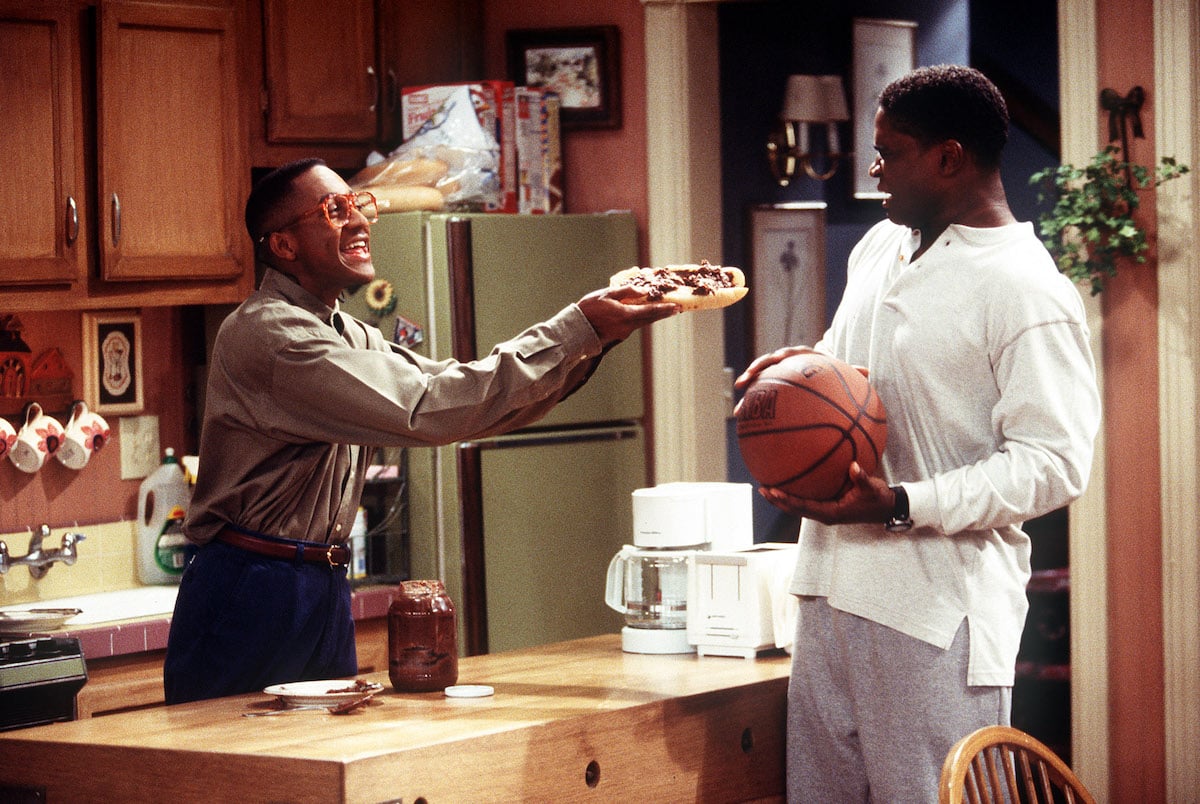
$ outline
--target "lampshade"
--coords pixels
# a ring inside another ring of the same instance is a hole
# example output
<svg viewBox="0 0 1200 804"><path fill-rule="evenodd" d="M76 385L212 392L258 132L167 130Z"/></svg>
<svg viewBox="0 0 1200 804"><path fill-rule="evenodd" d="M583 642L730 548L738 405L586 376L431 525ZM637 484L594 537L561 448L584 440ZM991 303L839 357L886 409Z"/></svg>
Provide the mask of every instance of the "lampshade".
<svg viewBox="0 0 1200 804"><path fill-rule="evenodd" d="M845 121L849 119L848 108L841 77L836 75L790 75L787 81L780 118L787 121L816 122Z"/></svg>

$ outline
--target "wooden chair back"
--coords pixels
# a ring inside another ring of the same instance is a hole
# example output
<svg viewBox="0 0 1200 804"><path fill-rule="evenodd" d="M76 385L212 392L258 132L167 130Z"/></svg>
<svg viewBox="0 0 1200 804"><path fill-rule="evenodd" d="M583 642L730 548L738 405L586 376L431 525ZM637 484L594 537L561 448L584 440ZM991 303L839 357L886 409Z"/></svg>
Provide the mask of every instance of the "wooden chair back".
<svg viewBox="0 0 1200 804"><path fill-rule="evenodd" d="M1095 800L1071 769L1048 747L1027 733L1007 726L990 726L978 730L961 739L953 746L944 763L939 783L939 804L1095 804Z"/></svg>

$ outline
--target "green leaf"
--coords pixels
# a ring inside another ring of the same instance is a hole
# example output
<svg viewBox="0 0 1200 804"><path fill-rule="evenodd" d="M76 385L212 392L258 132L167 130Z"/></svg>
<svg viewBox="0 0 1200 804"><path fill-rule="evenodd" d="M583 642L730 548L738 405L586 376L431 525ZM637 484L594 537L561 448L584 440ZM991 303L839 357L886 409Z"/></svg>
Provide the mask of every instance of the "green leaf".
<svg viewBox="0 0 1200 804"><path fill-rule="evenodd" d="M1093 296L1103 291L1106 278L1115 277L1117 260L1123 258L1145 263L1146 237L1134 217L1140 205L1138 190L1156 186L1187 173L1190 169L1172 157L1163 157L1157 170L1119 160L1120 150L1110 143L1082 168L1067 164L1042 169L1031 175L1028 183L1039 186L1038 205L1049 204L1050 208L1038 216L1037 227L1040 237L1055 260L1061 272L1077 282L1090 284Z"/></svg>

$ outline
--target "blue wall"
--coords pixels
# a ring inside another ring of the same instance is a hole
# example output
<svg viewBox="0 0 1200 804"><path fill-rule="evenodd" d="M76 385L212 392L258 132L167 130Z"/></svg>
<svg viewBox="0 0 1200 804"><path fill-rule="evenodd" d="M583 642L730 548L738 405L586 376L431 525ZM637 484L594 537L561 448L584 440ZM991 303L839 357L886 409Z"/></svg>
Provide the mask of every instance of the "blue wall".
<svg viewBox="0 0 1200 804"><path fill-rule="evenodd" d="M1053 0L858 0L809 3L773 0L764 2L729 3L719 6L719 30L724 261L730 265L748 266L747 215L753 205L797 201L823 201L827 204L826 285L827 315L831 317L844 287L845 267L850 250L869 227L884 216L878 201L852 199L852 178L845 163L829 182L819 182L803 176L780 188L770 173L765 154L766 139L776 120L788 74L841 74L851 89L852 25L855 17L911 20L917 22L917 64L947 63L974 64L973 57L997 66L1027 89L1036 100L1057 111L1057 50L1056 9ZM1019 219L1033 219L1037 213L1035 192L1028 186L1028 176L1045 166L1057 163L1057 155L1014 125L1002 168L1011 206ZM752 360L748 335L751 304L738 304L726 310L726 364L739 373ZM757 540L794 541L797 523L755 496L755 535ZM730 481L752 482L741 462L732 421L728 427ZM852 142L850 123L841 130L842 142ZM747 277L753 293L753 275Z"/></svg>

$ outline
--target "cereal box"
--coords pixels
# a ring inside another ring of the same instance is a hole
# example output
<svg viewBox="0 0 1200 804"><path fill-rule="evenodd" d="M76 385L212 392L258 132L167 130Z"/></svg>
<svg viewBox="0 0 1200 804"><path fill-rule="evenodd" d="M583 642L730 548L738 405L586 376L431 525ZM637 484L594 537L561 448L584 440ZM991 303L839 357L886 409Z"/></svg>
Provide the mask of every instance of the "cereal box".
<svg viewBox="0 0 1200 804"><path fill-rule="evenodd" d="M536 87L517 87L515 91L516 109L516 142L518 177L518 209L520 213L543 214L564 212L562 180L562 157L559 119L560 103L558 94L550 90Z"/></svg>

